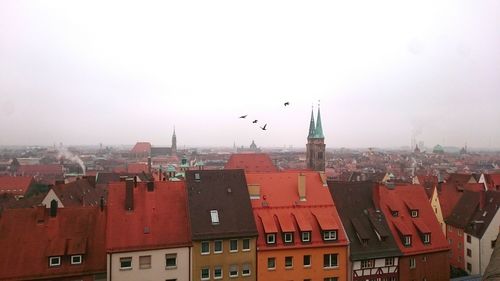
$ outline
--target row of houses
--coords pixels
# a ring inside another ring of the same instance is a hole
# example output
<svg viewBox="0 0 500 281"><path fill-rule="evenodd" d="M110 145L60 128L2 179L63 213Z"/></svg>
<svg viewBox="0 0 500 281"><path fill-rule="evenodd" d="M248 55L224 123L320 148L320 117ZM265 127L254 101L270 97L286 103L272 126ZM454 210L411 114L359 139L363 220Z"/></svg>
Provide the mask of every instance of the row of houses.
<svg viewBox="0 0 500 281"><path fill-rule="evenodd" d="M427 198L424 187L417 185L389 186L366 182L351 183L327 182L323 173L307 171L265 172L245 172L241 170L187 170L185 181L167 181L141 182L132 178L108 184L107 201L103 200L93 206L60 208L60 202L54 199L44 207L4 210L0 219L0 280L267 280L449 280L448 259L449 246Z"/></svg>

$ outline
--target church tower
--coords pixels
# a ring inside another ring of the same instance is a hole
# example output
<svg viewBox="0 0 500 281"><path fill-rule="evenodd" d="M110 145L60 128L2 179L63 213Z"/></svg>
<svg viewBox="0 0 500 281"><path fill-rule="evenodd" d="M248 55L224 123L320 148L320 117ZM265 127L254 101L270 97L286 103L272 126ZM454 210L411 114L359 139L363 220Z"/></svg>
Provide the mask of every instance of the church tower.
<svg viewBox="0 0 500 281"><path fill-rule="evenodd" d="M172 155L176 155L177 153L177 144L176 137L175 128L174 126L173 136L172 134L171 149L171 153Z"/></svg>
<svg viewBox="0 0 500 281"><path fill-rule="evenodd" d="M311 110L311 117L309 129L309 133L307 138L308 142L306 146L306 156L307 168L316 171L325 171L325 148L324 137L322 127L321 116L319 107L318 106L317 120L315 125L314 119L313 110Z"/></svg>

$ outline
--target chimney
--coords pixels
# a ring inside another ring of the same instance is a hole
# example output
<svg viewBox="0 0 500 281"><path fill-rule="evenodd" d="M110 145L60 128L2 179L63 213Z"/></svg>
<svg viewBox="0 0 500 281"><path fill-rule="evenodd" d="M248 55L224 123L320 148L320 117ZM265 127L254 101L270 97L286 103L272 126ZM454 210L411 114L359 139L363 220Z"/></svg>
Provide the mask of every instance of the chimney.
<svg viewBox="0 0 500 281"><path fill-rule="evenodd" d="M104 196L101 196L100 199L100 211L102 212L104 209L104 203L105 205L104 200Z"/></svg>
<svg viewBox="0 0 500 281"><path fill-rule="evenodd" d="M134 185L134 187L137 187L138 181L138 176L137 175L133 177Z"/></svg>
<svg viewBox="0 0 500 281"><path fill-rule="evenodd" d="M133 210L134 204L134 187L133 179L129 178L125 181L126 185L125 204L125 210L129 211Z"/></svg>
<svg viewBox="0 0 500 281"><path fill-rule="evenodd" d="M148 173L151 174L151 170L152 166L151 168L152 165L151 160L151 156L148 156L148 165L147 163L148 167Z"/></svg>
<svg viewBox="0 0 500 281"><path fill-rule="evenodd" d="M299 200L302 201L306 201L306 176L301 173L301 174L298 175L298 188Z"/></svg>
<svg viewBox="0 0 500 281"><path fill-rule="evenodd" d="M486 198L485 198L486 196L485 191L481 190L480 192L479 190L479 209L482 210L485 208Z"/></svg>
<svg viewBox="0 0 500 281"><path fill-rule="evenodd" d="M150 181L148 181L147 184L147 191L149 192L153 192L154 190L154 182Z"/></svg>
<svg viewBox="0 0 500 281"><path fill-rule="evenodd" d="M50 204L50 217L55 217L57 216L58 202L54 199L53 199Z"/></svg>
<svg viewBox="0 0 500 281"><path fill-rule="evenodd" d="M37 224L40 224L44 222L45 213L45 209L46 209L44 205L40 205L36 206L36 220Z"/></svg>
<svg viewBox="0 0 500 281"><path fill-rule="evenodd" d="M327 187L328 186L327 181L327 177L325 173L326 172L321 172L323 171L319 172L320 177L322 181L324 187Z"/></svg>

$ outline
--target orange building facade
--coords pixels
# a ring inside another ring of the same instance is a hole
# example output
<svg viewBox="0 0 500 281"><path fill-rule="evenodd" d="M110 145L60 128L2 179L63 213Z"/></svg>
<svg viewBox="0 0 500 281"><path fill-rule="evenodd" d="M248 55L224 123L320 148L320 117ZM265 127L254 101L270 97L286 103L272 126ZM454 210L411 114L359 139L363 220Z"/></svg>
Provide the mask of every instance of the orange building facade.
<svg viewBox="0 0 500 281"><path fill-rule="evenodd" d="M319 172L305 172L247 173L246 177L256 224L259 234L257 241L257 274L258 280L323 280L328 281L347 280L348 264L348 242L338 214L322 176Z"/></svg>

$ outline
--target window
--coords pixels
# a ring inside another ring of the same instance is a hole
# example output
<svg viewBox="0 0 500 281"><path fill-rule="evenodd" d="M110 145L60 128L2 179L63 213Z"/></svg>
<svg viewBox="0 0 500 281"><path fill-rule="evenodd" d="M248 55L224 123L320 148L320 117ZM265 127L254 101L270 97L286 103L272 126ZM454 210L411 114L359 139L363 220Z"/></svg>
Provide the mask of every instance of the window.
<svg viewBox="0 0 500 281"><path fill-rule="evenodd" d="M452 242L452 239L450 238L449 237L448 242L451 246Z"/></svg>
<svg viewBox="0 0 500 281"><path fill-rule="evenodd" d="M177 258L177 254L173 253L175 254L166 254L165 258L166 260L166 267L167 269L176 268L177 264L176 263Z"/></svg>
<svg viewBox="0 0 500 281"><path fill-rule="evenodd" d="M491 247L492 249L495 248L496 242L498 240L494 239L496 240L492 240L491 243Z"/></svg>
<svg viewBox="0 0 500 281"><path fill-rule="evenodd" d="M236 265L230 265L229 270L229 277L237 277L238 275L238 266Z"/></svg>
<svg viewBox="0 0 500 281"><path fill-rule="evenodd" d="M416 268L416 262L415 258L410 258L410 262L409 266L411 270L412 269Z"/></svg>
<svg viewBox="0 0 500 281"><path fill-rule="evenodd" d="M338 281L338 277L326 277L328 278L324 278L323 281Z"/></svg>
<svg viewBox="0 0 500 281"><path fill-rule="evenodd" d="M201 244L201 253L202 255L206 255L210 253L210 245L208 241L202 241Z"/></svg>
<svg viewBox="0 0 500 281"><path fill-rule="evenodd" d="M201 269L201 280L209 280L210 278L210 269L206 267Z"/></svg>
<svg viewBox="0 0 500 281"><path fill-rule="evenodd" d="M447 229L448 227L448 232L452 232L452 227L453 226L449 225L448 225Z"/></svg>
<svg viewBox="0 0 500 281"><path fill-rule="evenodd" d="M214 243L214 253L222 253L223 251L223 241L221 240L215 240Z"/></svg>
<svg viewBox="0 0 500 281"><path fill-rule="evenodd" d="M55 256L57 257L49 257L49 266L51 267L60 266L61 264L61 257L59 256Z"/></svg>
<svg viewBox="0 0 500 281"><path fill-rule="evenodd" d="M292 243L293 241L293 233L284 233L284 242L287 243Z"/></svg>
<svg viewBox="0 0 500 281"><path fill-rule="evenodd" d="M250 276L251 273L250 266L249 264L243 264L242 269L242 276Z"/></svg>
<svg viewBox="0 0 500 281"><path fill-rule="evenodd" d="M230 241L230 252L237 252L238 250L238 240L234 239L233 239L231 240Z"/></svg>
<svg viewBox="0 0 500 281"><path fill-rule="evenodd" d="M324 254L324 268L326 268L337 267L338 265L337 254Z"/></svg>
<svg viewBox="0 0 500 281"><path fill-rule="evenodd" d="M72 255L71 258L71 264L75 265L78 264L82 264L82 255Z"/></svg>
<svg viewBox="0 0 500 281"><path fill-rule="evenodd" d="M309 232L301 232L301 238L302 242L310 242L310 237L311 233Z"/></svg>
<svg viewBox="0 0 500 281"><path fill-rule="evenodd" d="M266 236L267 244L274 244L276 242L275 239L275 234L267 234Z"/></svg>
<svg viewBox="0 0 500 281"><path fill-rule="evenodd" d="M427 256L424 255L422 258L422 262L427 262Z"/></svg>
<svg viewBox="0 0 500 281"><path fill-rule="evenodd" d="M430 242L430 233L427 233L423 235L423 243L425 244L429 244Z"/></svg>
<svg viewBox="0 0 500 281"><path fill-rule="evenodd" d="M467 271L471 272L472 271L472 267L471 263L467 263Z"/></svg>
<svg viewBox="0 0 500 281"><path fill-rule="evenodd" d="M394 217L398 217L399 213L398 211L391 211L391 215Z"/></svg>
<svg viewBox="0 0 500 281"><path fill-rule="evenodd" d="M323 239L326 241L332 240L336 240L337 238L337 231L324 231L323 234Z"/></svg>
<svg viewBox="0 0 500 281"><path fill-rule="evenodd" d="M467 252L467 256L470 257L471 257L472 253L471 249L467 249L466 252Z"/></svg>
<svg viewBox="0 0 500 281"><path fill-rule="evenodd" d="M242 242L243 246L242 247L242 251L249 251L250 249L250 239L243 239Z"/></svg>
<svg viewBox="0 0 500 281"><path fill-rule="evenodd" d="M214 269L214 279L222 279L223 277L223 273L222 266L215 266Z"/></svg>
<svg viewBox="0 0 500 281"><path fill-rule="evenodd" d="M286 256L285 259L285 268L292 268L293 266L293 257L291 256Z"/></svg>
<svg viewBox="0 0 500 281"><path fill-rule="evenodd" d="M393 266L394 264L394 258L385 258L385 266Z"/></svg>
<svg viewBox="0 0 500 281"><path fill-rule="evenodd" d="M303 258L303 263L304 267L310 267L311 265L311 255L304 255Z"/></svg>
<svg viewBox="0 0 500 281"><path fill-rule="evenodd" d="M132 269L132 257L122 257L124 258L120 258L120 270L125 270Z"/></svg>
<svg viewBox="0 0 500 281"><path fill-rule="evenodd" d="M457 232L458 236L461 237L462 235L462 230L458 229Z"/></svg>
<svg viewBox="0 0 500 281"><path fill-rule="evenodd" d="M459 250L460 249L462 248L462 243L460 242L459 241L457 246Z"/></svg>
<svg viewBox="0 0 500 281"><path fill-rule="evenodd" d="M404 246L411 246L411 237L410 235L406 235L405 237L404 235L404 239L403 243L404 241Z"/></svg>
<svg viewBox="0 0 500 281"><path fill-rule="evenodd" d="M361 263L361 268L364 269L369 268L373 268L375 264L375 260L371 259L367 260L362 260Z"/></svg>
<svg viewBox="0 0 500 281"><path fill-rule="evenodd" d="M276 259L273 257L269 257L267 262L267 266L268 270L274 270L276 267Z"/></svg>
<svg viewBox="0 0 500 281"><path fill-rule="evenodd" d="M212 225L215 225L219 224L219 218L218 211L216 210L211 210L210 213L211 217L211 221Z"/></svg>
<svg viewBox="0 0 500 281"><path fill-rule="evenodd" d="M467 243L471 243L471 236L469 235L467 235L466 238Z"/></svg>
<svg viewBox="0 0 500 281"><path fill-rule="evenodd" d="M139 256L139 268L142 269L147 269L151 268L151 255L146 255L148 256Z"/></svg>
<svg viewBox="0 0 500 281"><path fill-rule="evenodd" d="M411 210L411 217L414 218L418 217L418 210Z"/></svg>

